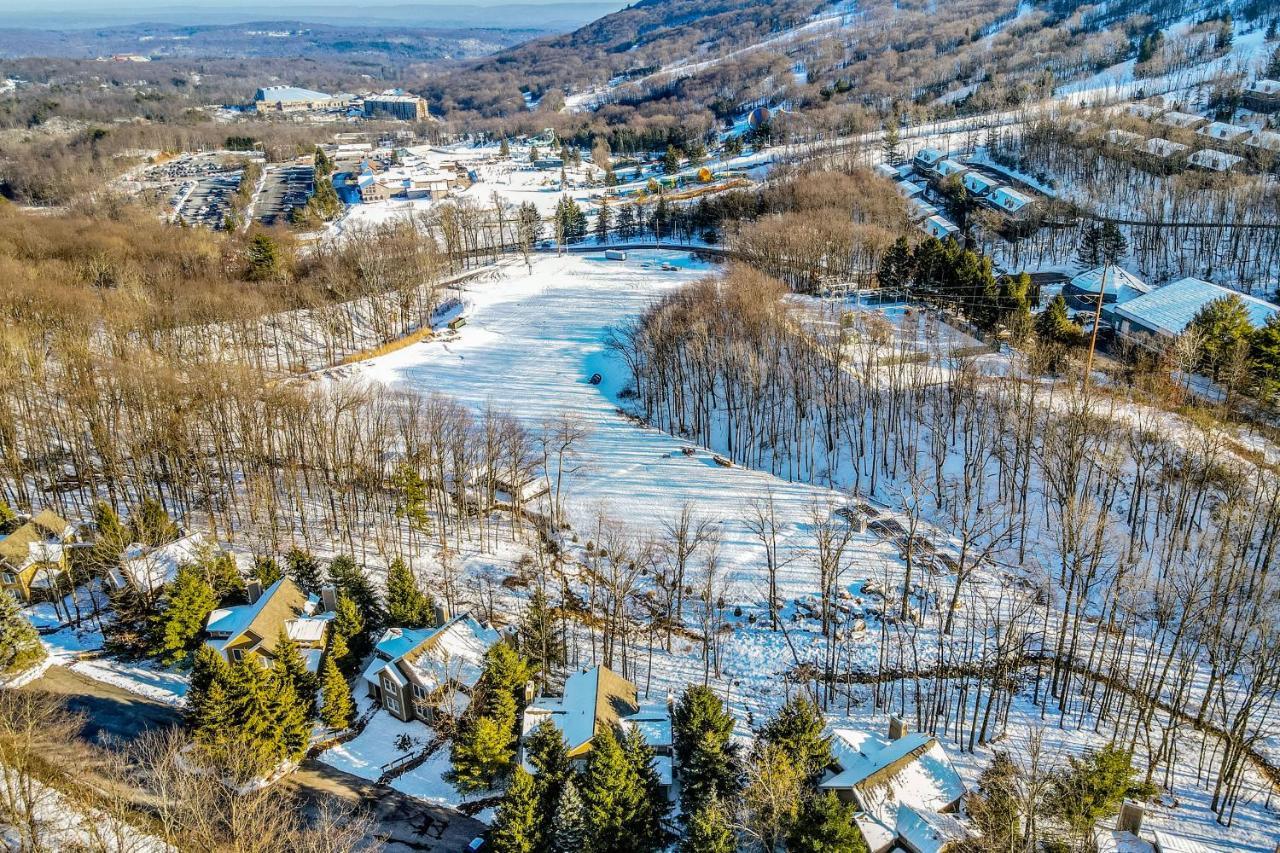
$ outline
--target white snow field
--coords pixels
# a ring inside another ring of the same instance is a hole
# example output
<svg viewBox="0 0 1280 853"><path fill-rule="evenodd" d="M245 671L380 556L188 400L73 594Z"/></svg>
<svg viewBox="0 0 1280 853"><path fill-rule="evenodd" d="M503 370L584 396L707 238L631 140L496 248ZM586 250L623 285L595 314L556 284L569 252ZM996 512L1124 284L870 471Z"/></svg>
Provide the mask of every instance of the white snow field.
<svg viewBox="0 0 1280 853"><path fill-rule="evenodd" d="M772 494L787 540L804 540L815 502L826 512L846 499L841 494L741 467L721 468L705 448L688 457L680 450L691 444L656 429L645 428L618 414L617 396L629 379L625 365L605 349L608 329L639 314L657 295L708 274L713 268L677 253L631 252L626 262L606 261L602 253L537 259L529 276L522 265L512 265L501 281L480 283L468 295L467 324L455 343L425 342L362 364L364 376L398 389L443 393L480 409L489 404L511 412L536 431L540 424L568 412L591 430L582 450L588 467L574 476L566 502L571 522L577 530L588 534L600 510L639 532L655 533L688 501L698 516L720 522L722 563L738 599L757 602L765 597L762 551L744 522L748 501ZM849 577L882 577L884 560L896 561L896 555L869 534ZM785 597L807 596L816 589L816 570L797 560L781 584ZM594 372L604 377L599 387L589 383ZM660 269L660 261L678 268L674 271Z"/></svg>

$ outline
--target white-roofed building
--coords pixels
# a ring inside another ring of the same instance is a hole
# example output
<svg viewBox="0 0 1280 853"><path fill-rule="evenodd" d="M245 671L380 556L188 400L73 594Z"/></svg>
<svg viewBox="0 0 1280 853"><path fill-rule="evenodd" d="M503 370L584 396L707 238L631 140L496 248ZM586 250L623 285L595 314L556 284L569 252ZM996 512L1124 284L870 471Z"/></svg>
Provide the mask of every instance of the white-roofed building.
<svg viewBox="0 0 1280 853"><path fill-rule="evenodd" d="M1243 92L1243 102L1245 107L1256 112L1274 112L1280 109L1280 81L1272 79L1259 79L1245 86Z"/></svg>
<svg viewBox="0 0 1280 853"><path fill-rule="evenodd" d="M1116 265L1110 265L1105 267L1098 267L1081 273L1072 278L1064 287L1063 293L1076 308L1088 309L1096 307L1098 295L1102 292L1104 305L1125 303L1151 290L1147 284L1137 276Z"/></svg>
<svg viewBox="0 0 1280 853"><path fill-rule="evenodd" d="M375 647L372 660L363 673L369 696L376 700L392 715L404 721L416 719L431 720L438 709L446 706L452 714L464 710L471 692L483 673L485 653L502 638L498 631L466 614L449 619L441 627L420 629L388 628Z"/></svg>
<svg viewBox="0 0 1280 853"><path fill-rule="evenodd" d="M1125 108L1125 113L1130 116L1143 119L1150 119L1159 114L1160 109L1148 103L1130 103Z"/></svg>
<svg viewBox="0 0 1280 853"><path fill-rule="evenodd" d="M632 728L639 730L655 754L659 779L669 791L673 779L671 700L641 701L635 685L606 667L598 666L570 676L566 681L562 696L537 698L524 709L521 726L521 762L532 772L524 753L524 741L542 722L549 721L560 730L566 742L570 759L580 764L589 753L596 735L607 728L623 733Z"/></svg>
<svg viewBox="0 0 1280 853"><path fill-rule="evenodd" d="M1143 136L1134 132L1117 128L1109 129L1105 136L1106 141L1110 144L1118 147L1131 148L1143 141Z"/></svg>
<svg viewBox="0 0 1280 853"><path fill-rule="evenodd" d="M1212 149L1202 149L1195 152L1187 158L1189 164L1209 171L1224 172L1230 171L1243 162L1243 157Z"/></svg>
<svg viewBox="0 0 1280 853"><path fill-rule="evenodd" d="M914 222L921 222L938 214L938 208L928 203L918 196L908 199L908 216Z"/></svg>
<svg viewBox="0 0 1280 853"><path fill-rule="evenodd" d="M906 198L910 199L916 197L924 192L924 187L918 184L908 180L900 180L896 185L900 193Z"/></svg>
<svg viewBox="0 0 1280 853"><path fill-rule="evenodd" d="M854 804L862 814L860 826L865 823L871 831L883 834L882 829L892 828L895 843L909 850L939 852L968 836L964 825L953 815L968 790L937 738L926 734L907 732L901 721L891 720L888 738L859 729L836 728L831 731L834 767L819 784L820 789L835 792L842 801Z"/></svg>
<svg viewBox="0 0 1280 853"><path fill-rule="evenodd" d="M294 86L270 86L260 88L254 93L254 107L259 113L272 112L293 112L316 111L335 109L345 106L345 102L336 96L325 93Z"/></svg>
<svg viewBox="0 0 1280 853"><path fill-rule="evenodd" d="M1215 121L1196 130L1196 135L1227 143L1234 143L1242 141L1252 133L1251 128Z"/></svg>
<svg viewBox="0 0 1280 853"><path fill-rule="evenodd" d="M1160 137L1155 137L1147 140L1139 149L1143 154L1162 160L1168 160L1184 154L1190 150L1189 146Z"/></svg>
<svg viewBox="0 0 1280 853"><path fill-rule="evenodd" d="M1187 277L1161 287L1116 306L1110 313L1122 334L1142 334L1171 338L1182 334L1200 310L1215 300L1231 296L1237 297L1244 303L1252 326L1259 328L1280 311L1280 307L1264 300L1195 278Z"/></svg>
<svg viewBox="0 0 1280 853"><path fill-rule="evenodd" d="M940 161L935 168L935 172L940 179L945 179L954 175L964 175L968 170L968 168L956 160L948 158Z"/></svg>
<svg viewBox="0 0 1280 853"><path fill-rule="evenodd" d="M1209 120L1199 115L1176 111L1172 111L1162 115L1156 119L1157 123L1177 129L1192 130L1207 123Z"/></svg>
<svg viewBox="0 0 1280 853"><path fill-rule="evenodd" d="M121 590L130 587L148 596L154 596L166 585L172 582L176 577L179 566L196 562L207 553L215 550L213 545L207 542L203 535L197 532L187 534L172 542L154 547L138 543L129 544L123 553L120 565L110 570L107 581L114 589Z"/></svg>
<svg viewBox="0 0 1280 853"><path fill-rule="evenodd" d="M1265 130L1258 130L1250 137L1243 142L1243 144L1257 151L1264 151L1272 153L1280 153L1280 132Z"/></svg>

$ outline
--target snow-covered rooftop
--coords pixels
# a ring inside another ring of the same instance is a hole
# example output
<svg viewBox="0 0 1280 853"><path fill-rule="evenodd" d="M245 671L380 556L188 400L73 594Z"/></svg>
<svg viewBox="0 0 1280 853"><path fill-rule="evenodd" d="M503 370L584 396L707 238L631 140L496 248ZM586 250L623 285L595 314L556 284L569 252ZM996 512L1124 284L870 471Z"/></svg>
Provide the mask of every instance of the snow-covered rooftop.
<svg viewBox="0 0 1280 853"><path fill-rule="evenodd" d="M1254 133L1250 138L1245 140L1244 144L1248 146L1272 152L1280 152L1280 134L1274 131L1260 130Z"/></svg>
<svg viewBox="0 0 1280 853"><path fill-rule="evenodd" d="M1005 186L999 186L990 197L991 203L1000 209L1012 212L1017 212L1028 205L1033 203L1033 198L1011 187Z"/></svg>
<svg viewBox="0 0 1280 853"><path fill-rule="evenodd" d="M1247 92L1266 95L1276 95L1280 94L1280 81L1269 79L1259 79L1247 85L1245 89Z"/></svg>
<svg viewBox="0 0 1280 853"><path fill-rule="evenodd" d="M1125 302L1152 290L1142 279L1118 266L1111 265L1106 267L1098 267L1081 273L1070 279L1070 284L1078 290L1088 293L1096 294L1104 290L1108 295L1116 295L1116 302Z"/></svg>
<svg viewBox="0 0 1280 853"><path fill-rule="evenodd" d="M959 231L958 227L943 217L938 215L934 215L929 217L925 220L924 229L929 235L941 240Z"/></svg>
<svg viewBox="0 0 1280 853"><path fill-rule="evenodd" d="M1189 146L1160 137L1155 137L1147 140L1142 146L1140 150L1147 154L1165 159L1181 154L1189 150Z"/></svg>
<svg viewBox="0 0 1280 853"><path fill-rule="evenodd" d="M152 592L175 579L179 566L195 562L200 558L202 551L209 547L203 535L196 531L164 545L152 547L139 543L133 543L126 547L118 574L113 579L119 587L123 585L120 581L130 581L137 589Z"/></svg>
<svg viewBox="0 0 1280 853"><path fill-rule="evenodd" d="M887 825L897 825L896 806L902 804L929 811L942 811L951 807L966 793L963 781L936 738L924 733L908 733L895 740L889 740L860 729L837 728L832 731L832 755L841 770L819 784L823 789L854 789L859 802L865 810Z"/></svg>
<svg viewBox="0 0 1280 853"><path fill-rule="evenodd" d="M1192 154L1188 159L1188 163L1210 170L1223 172L1232 169L1244 159L1238 156L1212 149L1202 149Z"/></svg>
<svg viewBox="0 0 1280 853"><path fill-rule="evenodd" d="M421 629L392 628L387 630L376 645L374 657L364 673L365 680L376 684L383 673L390 674L399 685L411 681L429 693L448 683L460 684L469 689L475 685L483 672L485 652L501 638L498 631L466 614L455 617L439 628Z"/></svg>
<svg viewBox="0 0 1280 853"><path fill-rule="evenodd" d="M1201 116L1184 112L1172 111L1160 116L1156 121L1161 124L1171 127L1182 129L1192 129L1208 121Z"/></svg>
<svg viewBox="0 0 1280 853"><path fill-rule="evenodd" d="M1114 145L1126 147L1130 147L1141 141L1143 138L1140 134L1130 131L1113 127L1105 136L1107 142Z"/></svg>
<svg viewBox="0 0 1280 853"><path fill-rule="evenodd" d="M1252 132L1250 128L1218 121L1215 121L1196 130L1197 135L1203 136L1223 141L1231 142L1239 140L1247 136Z"/></svg>
<svg viewBox="0 0 1280 853"><path fill-rule="evenodd" d="M1280 311L1280 307L1255 297L1240 293L1203 280L1188 277L1169 284L1126 302L1115 309L1115 313L1121 317L1158 333L1170 336L1181 334L1199 311L1213 300L1233 295L1244 301L1252 324L1256 327L1264 325L1270 317Z"/></svg>
<svg viewBox="0 0 1280 853"><path fill-rule="evenodd" d="M317 101L329 100L333 97L326 93L293 86L271 86L259 88L255 94L254 100L272 103L305 103Z"/></svg>

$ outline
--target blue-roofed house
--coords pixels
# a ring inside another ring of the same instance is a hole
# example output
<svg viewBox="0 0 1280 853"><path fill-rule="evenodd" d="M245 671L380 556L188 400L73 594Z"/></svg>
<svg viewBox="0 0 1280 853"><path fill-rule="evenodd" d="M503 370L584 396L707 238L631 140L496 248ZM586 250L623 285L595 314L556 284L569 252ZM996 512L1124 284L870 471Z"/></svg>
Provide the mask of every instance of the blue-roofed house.
<svg viewBox="0 0 1280 853"><path fill-rule="evenodd" d="M1122 304L1151 291L1150 287L1137 276L1116 265L1109 265L1088 270L1073 277L1063 288L1063 294L1067 299L1069 306L1077 310L1094 310L1097 305L1100 291L1103 305Z"/></svg>
<svg viewBox="0 0 1280 853"><path fill-rule="evenodd" d="M928 172L933 171L936 167L945 157L945 152L938 149L930 148L924 148L915 154L913 159L916 166L923 171Z"/></svg>
<svg viewBox="0 0 1280 853"><path fill-rule="evenodd" d="M444 708L454 717L464 709L471 692L483 673L485 655L489 648L500 640L500 632L464 613L437 627L417 629L387 628L375 647L373 657L363 674L369 695L391 714L404 721L419 719L430 721L438 710Z"/></svg>
<svg viewBox="0 0 1280 853"><path fill-rule="evenodd" d="M985 197L996 189L997 185L996 181L977 172L970 171L963 174L962 183L966 190L972 195L981 198Z"/></svg>
<svg viewBox="0 0 1280 853"><path fill-rule="evenodd" d="M939 179L945 179L953 175L964 175L969 169L958 161L949 158L941 161L936 165L935 171Z"/></svg>
<svg viewBox="0 0 1280 853"><path fill-rule="evenodd" d="M1035 209L1035 198L1021 192L1009 186L999 186L987 196L984 200L988 207L998 211L1008 218L1015 219L1023 219Z"/></svg>
<svg viewBox="0 0 1280 853"><path fill-rule="evenodd" d="M922 226L927 234L939 240L944 240L949 237L953 237L958 234L960 229L956 225L940 215L935 215L927 217Z"/></svg>
<svg viewBox="0 0 1280 853"><path fill-rule="evenodd" d="M1108 313L1121 333L1131 335L1147 335L1169 338L1182 334L1200 310L1215 300L1234 295L1243 302L1249 315L1250 323L1256 328L1263 326L1270 318L1280 312L1280 307L1264 300L1195 278L1187 277L1171 283L1116 306Z"/></svg>
<svg viewBox="0 0 1280 853"><path fill-rule="evenodd" d="M820 789L834 792L842 801L853 804L859 810L857 819L867 838L891 835L893 842L908 849L944 850L965 838L968 830L954 815L967 792L966 786L938 740L931 735L909 732L900 720L892 718L886 738L861 729L835 728L831 730L833 767L819 784ZM891 849L894 844L887 844L881 849ZM915 842L929 842L920 847Z"/></svg>

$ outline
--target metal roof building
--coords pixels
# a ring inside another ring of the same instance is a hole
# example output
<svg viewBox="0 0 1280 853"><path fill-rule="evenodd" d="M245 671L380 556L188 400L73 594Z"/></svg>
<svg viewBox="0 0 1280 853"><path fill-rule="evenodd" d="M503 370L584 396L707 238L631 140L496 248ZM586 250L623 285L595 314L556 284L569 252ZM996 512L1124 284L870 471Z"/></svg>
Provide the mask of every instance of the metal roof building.
<svg viewBox="0 0 1280 853"><path fill-rule="evenodd" d="M1252 326L1261 327L1272 316L1280 312L1280 307L1252 296L1228 289L1200 279L1187 277L1164 286L1115 307L1113 313L1120 323L1122 333L1138 332L1173 337L1183 332L1202 308L1214 300L1233 295L1238 297L1245 304Z"/></svg>

